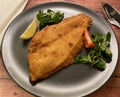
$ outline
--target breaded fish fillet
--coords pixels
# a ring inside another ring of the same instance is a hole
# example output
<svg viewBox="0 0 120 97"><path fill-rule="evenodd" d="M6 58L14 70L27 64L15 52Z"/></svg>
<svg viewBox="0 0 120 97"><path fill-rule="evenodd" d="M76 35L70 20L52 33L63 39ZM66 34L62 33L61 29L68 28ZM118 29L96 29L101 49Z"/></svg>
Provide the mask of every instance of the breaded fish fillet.
<svg viewBox="0 0 120 97"><path fill-rule="evenodd" d="M30 79L32 82L49 77L49 76L67 66L73 63L76 56L82 49L83 47L83 33L85 29L89 27L92 21L92 19L88 16L84 14L79 14L75 16L73 16L63 20L61 23L48 26L43 29L39 32L37 32L31 41L29 45L28 59L29 67L29 73Z"/></svg>

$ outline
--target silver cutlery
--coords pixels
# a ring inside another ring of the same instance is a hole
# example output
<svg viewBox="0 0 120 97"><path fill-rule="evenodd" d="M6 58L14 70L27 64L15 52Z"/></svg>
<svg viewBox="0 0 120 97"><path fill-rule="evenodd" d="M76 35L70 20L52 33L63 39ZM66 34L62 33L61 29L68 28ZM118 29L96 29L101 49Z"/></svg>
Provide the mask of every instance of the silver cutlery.
<svg viewBox="0 0 120 97"><path fill-rule="evenodd" d="M120 23L119 25L120 19L120 15L118 11L113 7L107 3L102 2L103 11L108 21L112 24L120 28Z"/></svg>

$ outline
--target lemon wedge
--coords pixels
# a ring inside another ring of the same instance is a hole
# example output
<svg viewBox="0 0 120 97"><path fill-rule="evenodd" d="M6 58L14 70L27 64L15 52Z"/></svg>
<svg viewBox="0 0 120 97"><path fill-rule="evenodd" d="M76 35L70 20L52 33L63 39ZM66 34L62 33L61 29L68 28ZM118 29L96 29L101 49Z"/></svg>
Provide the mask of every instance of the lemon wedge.
<svg viewBox="0 0 120 97"><path fill-rule="evenodd" d="M20 36L20 38L26 40L32 38L35 33L38 26L37 19L36 21L35 17L26 29Z"/></svg>

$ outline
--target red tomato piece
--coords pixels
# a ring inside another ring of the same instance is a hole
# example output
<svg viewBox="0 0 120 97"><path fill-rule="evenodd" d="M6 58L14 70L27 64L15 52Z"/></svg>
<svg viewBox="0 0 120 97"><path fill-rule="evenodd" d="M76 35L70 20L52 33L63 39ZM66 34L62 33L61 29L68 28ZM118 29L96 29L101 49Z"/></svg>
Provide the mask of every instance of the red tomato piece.
<svg viewBox="0 0 120 97"><path fill-rule="evenodd" d="M94 43L93 42L87 29L85 29L84 34L84 38L85 42L84 40L85 44L85 47L88 48L93 48L94 47Z"/></svg>

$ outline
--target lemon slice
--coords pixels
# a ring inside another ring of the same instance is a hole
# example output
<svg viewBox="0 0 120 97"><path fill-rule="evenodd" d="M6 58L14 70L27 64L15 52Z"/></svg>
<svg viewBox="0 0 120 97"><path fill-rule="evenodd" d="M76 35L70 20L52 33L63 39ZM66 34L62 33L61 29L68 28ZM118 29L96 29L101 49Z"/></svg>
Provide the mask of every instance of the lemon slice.
<svg viewBox="0 0 120 97"><path fill-rule="evenodd" d="M32 38L36 31L38 24L36 19L33 19L32 21L26 29L20 36L20 38L26 40Z"/></svg>

